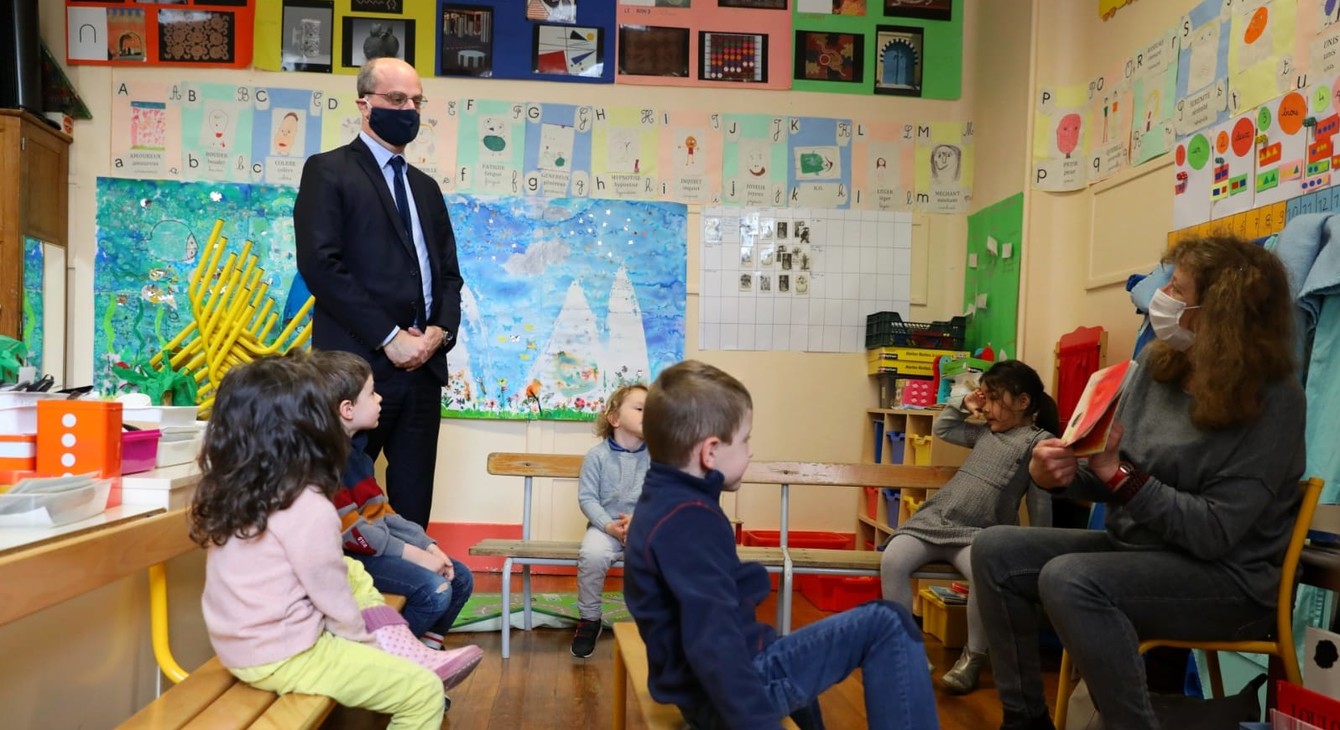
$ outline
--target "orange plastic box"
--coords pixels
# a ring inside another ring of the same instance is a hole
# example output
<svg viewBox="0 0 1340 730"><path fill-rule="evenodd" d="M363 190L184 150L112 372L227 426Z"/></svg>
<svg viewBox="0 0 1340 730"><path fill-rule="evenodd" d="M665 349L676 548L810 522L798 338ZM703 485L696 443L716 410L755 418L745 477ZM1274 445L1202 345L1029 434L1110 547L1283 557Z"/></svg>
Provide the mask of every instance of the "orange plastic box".
<svg viewBox="0 0 1340 730"><path fill-rule="evenodd" d="M36 439L34 435L0 435L0 470L31 471L35 469L36 459Z"/></svg>
<svg viewBox="0 0 1340 730"><path fill-rule="evenodd" d="M101 477L118 477L121 471L122 427L122 404L118 402L70 400L46 400L38 402L37 470L40 475L56 475L94 473Z"/></svg>

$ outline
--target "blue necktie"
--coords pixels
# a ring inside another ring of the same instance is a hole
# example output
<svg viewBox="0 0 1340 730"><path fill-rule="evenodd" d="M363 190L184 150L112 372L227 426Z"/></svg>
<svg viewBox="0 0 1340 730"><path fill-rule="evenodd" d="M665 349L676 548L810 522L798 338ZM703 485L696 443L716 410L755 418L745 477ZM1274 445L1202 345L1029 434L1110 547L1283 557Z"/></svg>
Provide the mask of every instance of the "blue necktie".
<svg viewBox="0 0 1340 730"><path fill-rule="evenodd" d="M403 175L405 164L403 157L393 156L389 163L393 170L393 189L396 205L406 233L412 239L413 235L411 216Z"/></svg>

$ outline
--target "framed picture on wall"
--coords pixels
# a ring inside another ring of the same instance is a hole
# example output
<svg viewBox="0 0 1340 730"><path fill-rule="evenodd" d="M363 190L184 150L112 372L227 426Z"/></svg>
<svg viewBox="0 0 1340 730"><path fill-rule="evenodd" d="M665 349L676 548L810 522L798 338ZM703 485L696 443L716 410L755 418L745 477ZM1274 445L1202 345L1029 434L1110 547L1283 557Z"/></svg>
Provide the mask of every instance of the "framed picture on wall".
<svg viewBox="0 0 1340 730"><path fill-rule="evenodd" d="M332 4L327 0L285 0L282 13L281 69L287 71L300 71L329 73L332 68L332 50L334 30L334 17Z"/></svg>
<svg viewBox="0 0 1340 730"><path fill-rule="evenodd" d="M861 33L844 33L797 30L795 34L794 52L795 56L794 79L801 80L830 81L860 83L864 81L863 67L865 35Z"/></svg>
<svg viewBox="0 0 1340 730"><path fill-rule="evenodd" d="M924 36L922 28L901 26L878 26L876 33L874 87L874 93L918 97L922 96L924 61Z"/></svg>
<svg viewBox="0 0 1340 730"><path fill-rule="evenodd" d="M479 6L453 5L443 5L442 10L439 73L445 75L488 77L492 76L493 54L493 9Z"/></svg>
<svg viewBox="0 0 1340 730"><path fill-rule="evenodd" d="M788 7L788 0L717 0L718 7L724 7L752 9L786 10Z"/></svg>
<svg viewBox="0 0 1340 730"><path fill-rule="evenodd" d="M699 35L699 47L701 56L698 77L703 80L714 81L727 81L747 83L767 83L767 60L768 38L766 34L701 31Z"/></svg>
<svg viewBox="0 0 1340 730"><path fill-rule="evenodd" d="M163 10L158 13L159 59L165 62L188 62L230 64L235 60L235 15L230 12L214 12L195 10Z"/></svg>
<svg viewBox="0 0 1340 730"><path fill-rule="evenodd" d="M619 69L620 74L685 78L689 76L690 56L690 29L681 27L632 26L620 25L617 45Z"/></svg>
<svg viewBox="0 0 1340 730"><path fill-rule="evenodd" d="M599 77L604 73L602 28L596 27L536 24L534 31L534 46L532 56L532 69L534 73L586 77Z"/></svg>
<svg viewBox="0 0 1340 730"><path fill-rule="evenodd" d="M889 17L904 17L943 21L952 20L952 0L882 0L884 5L884 16Z"/></svg>
<svg viewBox="0 0 1340 730"><path fill-rule="evenodd" d="M376 17L344 16L343 21L343 31L342 64L347 67L360 67L370 58L395 57L414 65L415 21L407 19L397 19Z"/></svg>

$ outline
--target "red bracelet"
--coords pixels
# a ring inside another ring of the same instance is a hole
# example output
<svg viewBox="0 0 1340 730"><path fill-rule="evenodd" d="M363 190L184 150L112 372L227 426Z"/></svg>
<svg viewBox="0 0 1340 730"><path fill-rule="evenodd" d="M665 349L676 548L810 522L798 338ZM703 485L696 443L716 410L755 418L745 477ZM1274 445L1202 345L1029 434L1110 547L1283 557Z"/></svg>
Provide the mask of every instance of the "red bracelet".
<svg viewBox="0 0 1340 730"><path fill-rule="evenodd" d="M1127 504L1135 498L1149 480L1150 476L1147 472L1136 470L1126 481L1124 485L1114 493L1114 499L1121 504Z"/></svg>

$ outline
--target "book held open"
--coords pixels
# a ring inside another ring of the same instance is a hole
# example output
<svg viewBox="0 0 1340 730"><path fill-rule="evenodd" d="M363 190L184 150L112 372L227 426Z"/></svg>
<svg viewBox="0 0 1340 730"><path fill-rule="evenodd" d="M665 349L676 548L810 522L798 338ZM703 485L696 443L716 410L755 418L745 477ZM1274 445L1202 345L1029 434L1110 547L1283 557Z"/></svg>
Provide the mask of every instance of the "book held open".
<svg viewBox="0 0 1340 730"><path fill-rule="evenodd" d="M1103 452L1106 448L1108 438L1120 398L1138 367L1134 360L1127 360L1099 370L1092 374L1061 437L1064 444L1072 448L1076 456L1086 456Z"/></svg>

